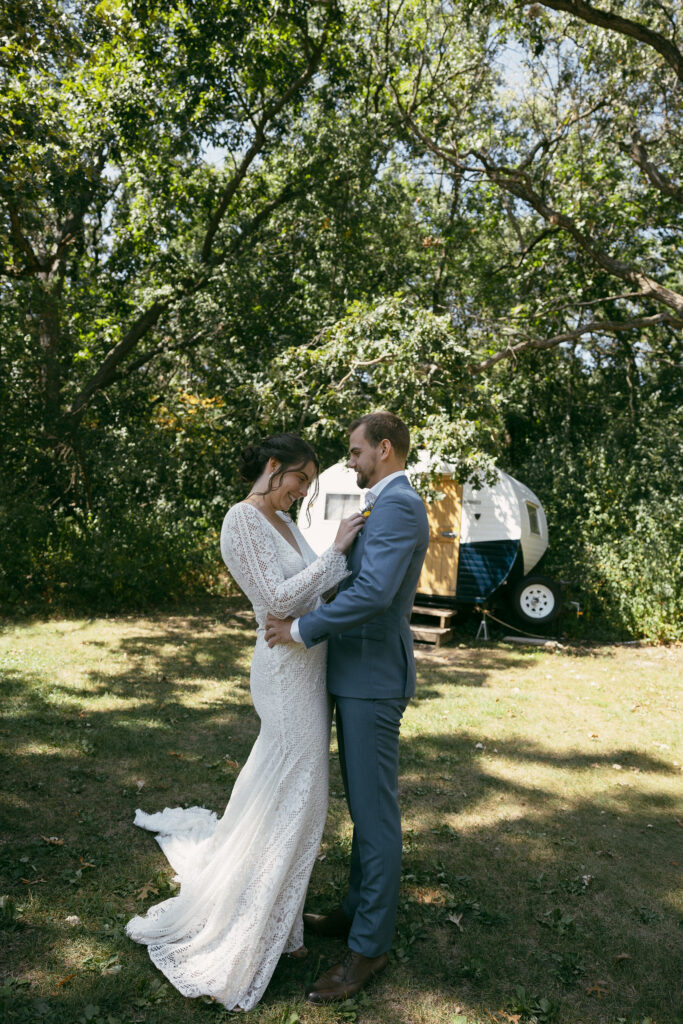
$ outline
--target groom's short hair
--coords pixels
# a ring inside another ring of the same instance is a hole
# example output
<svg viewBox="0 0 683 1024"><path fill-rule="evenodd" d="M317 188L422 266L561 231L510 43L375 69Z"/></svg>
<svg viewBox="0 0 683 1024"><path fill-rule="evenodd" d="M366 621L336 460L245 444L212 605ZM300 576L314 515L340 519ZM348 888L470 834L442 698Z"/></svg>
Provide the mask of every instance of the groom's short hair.
<svg viewBox="0 0 683 1024"><path fill-rule="evenodd" d="M406 459L410 446L410 435L408 427L399 417L387 410L374 413L369 413L353 421L348 428L350 434L362 425L366 437L372 446L376 447L385 439L389 440L397 456L401 459Z"/></svg>

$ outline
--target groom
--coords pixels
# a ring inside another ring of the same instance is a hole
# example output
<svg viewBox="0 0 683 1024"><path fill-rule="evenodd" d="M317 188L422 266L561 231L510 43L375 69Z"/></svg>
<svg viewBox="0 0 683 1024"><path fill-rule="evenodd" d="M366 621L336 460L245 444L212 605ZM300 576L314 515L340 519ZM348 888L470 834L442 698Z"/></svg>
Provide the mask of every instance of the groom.
<svg viewBox="0 0 683 1024"><path fill-rule="evenodd" d="M342 960L307 989L307 999L314 1004L349 998L385 967L393 936L400 883L402 842L398 790L398 746L400 722L409 698L415 693L416 672L409 624L412 605L429 538L426 509L404 473L410 438L407 426L391 412L368 413L350 425L348 467L356 471L358 487L371 489L366 498L371 512L349 555L350 576L341 583L335 600L295 620L278 620L268 615L265 638L271 647L277 643L302 642L308 647L328 639L327 686L335 701L339 756L346 797L354 827L348 893L342 905L327 915L304 914L304 924L314 934L347 938L348 947Z"/></svg>

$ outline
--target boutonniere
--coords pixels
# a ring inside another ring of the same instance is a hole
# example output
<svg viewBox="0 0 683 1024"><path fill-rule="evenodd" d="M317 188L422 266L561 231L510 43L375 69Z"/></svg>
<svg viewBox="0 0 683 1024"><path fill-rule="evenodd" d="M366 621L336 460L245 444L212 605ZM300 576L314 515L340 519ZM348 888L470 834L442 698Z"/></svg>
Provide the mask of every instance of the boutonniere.
<svg viewBox="0 0 683 1024"><path fill-rule="evenodd" d="M367 503L363 509L362 508L361 513L367 520L374 506L376 499L370 499Z"/></svg>

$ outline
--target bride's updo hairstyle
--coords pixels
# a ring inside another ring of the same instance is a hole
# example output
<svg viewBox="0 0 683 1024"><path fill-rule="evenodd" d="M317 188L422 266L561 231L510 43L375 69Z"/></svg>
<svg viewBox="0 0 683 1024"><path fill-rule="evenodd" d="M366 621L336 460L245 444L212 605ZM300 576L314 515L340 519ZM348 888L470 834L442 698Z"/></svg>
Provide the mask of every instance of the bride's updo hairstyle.
<svg viewBox="0 0 683 1024"><path fill-rule="evenodd" d="M280 467L270 478L267 491L258 493L267 494L278 486L284 473L302 469L310 462L314 463L316 477L314 490L311 501L317 496L320 465L317 454L310 444L299 436L289 433L283 433L270 436L257 443L246 446L239 456L239 472L244 480L252 484L261 476L269 459L273 458L280 463Z"/></svg>

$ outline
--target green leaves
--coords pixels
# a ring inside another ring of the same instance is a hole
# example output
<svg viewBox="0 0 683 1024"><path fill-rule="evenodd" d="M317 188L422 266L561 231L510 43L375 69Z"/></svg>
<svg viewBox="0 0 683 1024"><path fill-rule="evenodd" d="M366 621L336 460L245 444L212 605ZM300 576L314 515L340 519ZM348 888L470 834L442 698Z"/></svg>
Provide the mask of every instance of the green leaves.
<svg viewBox="0 0 683 1024"><path fill-rule="evenodd" d="M370 409L386 407L402 416L413 429L413 456L426 447L436 458L454 462L462 475L487 462L486 452L491 450L490 430L495 422L495 404L486 386L474 381L468 371L468 353L448 318L436 316L406 300L389 299L369 308L359 305L327 331L311 346L289 350L276 361L263 401L268 416L274 420L285 413L284 403L286 395L288 423L296 422L297 415L311 437L335 453L342 454L347 423Z"/></svg>
<svg viewBox="0 0 683 1024"><path fill-rule="evenodd" d="M453 464L461 478L497 462L536 489L550 516L552 553L561 574L585 580L584 622L608 614L612 627L669 636L677 614L676 480L677 320L659 317L680 292L681 113L669 66L652 46L538 4L356 0L322 3L213 0L113 0L75 5L56 0L7 0L0 12L0 424L5 445L0 528L9 555L0 569L0 599L54 602L77 591L85 603L148 603L206 584L216 563L215 534L227 504L241 496L236 453L250 439L284 428L307 433L327 463L343 454L347 422L370 408L390 407L412 424L414 446ZM628 14L666 36L668 6L635 0ZM14 542L19 521L26 540Z"/></svg>

